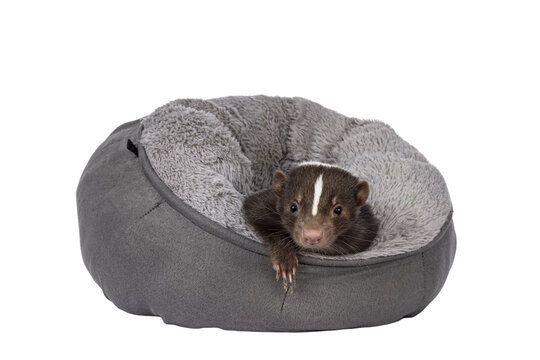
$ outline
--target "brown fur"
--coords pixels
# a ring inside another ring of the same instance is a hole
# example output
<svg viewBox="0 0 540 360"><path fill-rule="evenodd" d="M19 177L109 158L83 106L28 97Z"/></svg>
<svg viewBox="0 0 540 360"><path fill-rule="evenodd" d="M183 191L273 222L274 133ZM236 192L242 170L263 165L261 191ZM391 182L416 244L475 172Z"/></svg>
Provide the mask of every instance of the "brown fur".
<svg viewBox="0 0 540 360"><path fill-rule="evenodd" d="M361 252L368 248L377 234L379 222L374 216L369 205L365 203L369 195L369 187L367 182L361 181L350 173L340 168L317 165L302 165L290 171L288 176L278 169L274 174L272 189L263 190L246 197L243 206L243 213L247 222L252 226L267 248L274 268L285 279L290 279L296 270L297 264L296 252L300 250L317 252L328 255L340 255ZM303 242L302 231L309 228L323 229L324 236L320 242L314 245ZM312 216L314 185L317 178L323 172L323 188L317 214ZM343 210L338 216L333 210L339 206ZM298 207L294 213L290 208L293 203Z"/></svg>

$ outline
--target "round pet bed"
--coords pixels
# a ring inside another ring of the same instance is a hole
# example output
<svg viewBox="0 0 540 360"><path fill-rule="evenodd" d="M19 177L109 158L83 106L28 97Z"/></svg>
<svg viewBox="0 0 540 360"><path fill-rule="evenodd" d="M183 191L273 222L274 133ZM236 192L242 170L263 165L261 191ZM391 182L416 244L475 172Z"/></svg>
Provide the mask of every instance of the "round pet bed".
<svg viewBox="0 0 540 360"><path fill-rule="evenodd" d="M254 96L221 98L209 100L183 99L174 101L139 120L118 127L93 154L82 175L77 191L77 201L82 254L85 265L108 299L125 311L136 314L160 316L164 322L193 328L208 327L261 331L307 331L381 325L418 314L432 301L442 288L454 259L456 240L452 219L452 205L443 177L421 154L384 123L347 117L302 98ZM300 253L295 292L287 291L277 282L264 246L241 216L242 199L253 192L270 187L273 173L276 169L288 170L306 160L337 164L370 183L371 193L368 201L381 222L379 234L369 249L361 253L338 256L325 256L313 253Z"/></svg>

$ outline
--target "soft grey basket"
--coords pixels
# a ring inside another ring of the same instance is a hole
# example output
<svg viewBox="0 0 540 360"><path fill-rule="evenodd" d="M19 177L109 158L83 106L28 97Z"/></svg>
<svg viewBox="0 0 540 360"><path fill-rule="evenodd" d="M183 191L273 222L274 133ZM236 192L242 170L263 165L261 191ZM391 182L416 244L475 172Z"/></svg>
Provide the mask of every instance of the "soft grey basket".
<svg viewBox="0 0 540 360"><path fill-rule="evenodd" d="M418 314L432 301L442 288L452 264L456 248L456 239L450 203L442 221L435 235L414 248L387 255L326 257L300 254L296 288L293 293L287 292L275 280L268 256L262 244L247 233L242 234L202 214L181 198L157 173L146 148L141 142L142 124L150 124L152 118L164 113L162 108L151 116L122 125L116 129L93 154L82 175L77 191L77 201L82 254L85 265L108 299L121 309L134 314L160 316L164 322L192 328L215 327L226 329L261 331L305 331L350 328L385 324ZM194 110L226 120L228 116L241 118L245 122L263 122L260 116L274 118L273 107L285 106L279 112L294 111L295 116L285 115L285 124L297 121L302 106L319 111L331 111L307 100L298 98L273 98L261 97L233 97L210 100L180 100L165 109L169 115L172 108ZM277 167L287 162L292 167L295 161L279 155ZM245 107L266 109L251 116L246 115ZM178 116L186 121L186 112Z"/></svg>

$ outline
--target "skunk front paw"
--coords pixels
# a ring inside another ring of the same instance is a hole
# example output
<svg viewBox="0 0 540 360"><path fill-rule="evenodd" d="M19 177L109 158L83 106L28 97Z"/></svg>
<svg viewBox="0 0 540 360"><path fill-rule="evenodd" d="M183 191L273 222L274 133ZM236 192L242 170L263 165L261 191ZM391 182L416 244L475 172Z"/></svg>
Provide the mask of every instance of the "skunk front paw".
<svg viewBox="0 0 540 360"><path fill-rule="evenodd" d="M276 281L282 276L284 289L290 288L292 293L294 287L296 284L295 276L298 265L298 261L296 253L293 249L288 251L283 251L271 257L272 263L273 268L276 273Z"/></svg>

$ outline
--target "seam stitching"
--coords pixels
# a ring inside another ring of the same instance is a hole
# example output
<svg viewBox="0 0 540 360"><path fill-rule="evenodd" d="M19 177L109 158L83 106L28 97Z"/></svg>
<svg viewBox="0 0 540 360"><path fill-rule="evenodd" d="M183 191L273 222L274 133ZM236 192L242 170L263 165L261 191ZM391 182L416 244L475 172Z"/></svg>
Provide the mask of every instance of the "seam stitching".
<svg viewBox="0 0 540 360"><path fill-rule="evenodd" d="M162 199L159 200L159 201L154 204L151 208L138 218L137 219L136 221L140 221L141 220L155 210L165 201Z"/></svg>
<svg viewBox="0 0 540 360"><path fill-rule="evenodd" d="M290 285L288 285L286 290L281 304L280 313L283 312L284 307L285 303L286 300L289 293L290 287Z"/></svg>
<svg viewBox="0 0 540 360"><path fill-rule="evenodd" d="M165 202L163 201L165 200L161 199L155 203L152 207L143 214L141 215L127 227L125 229L125 233L128 233L134 227L143 219L155 210L162 204Z"/></svg>

